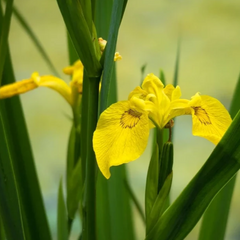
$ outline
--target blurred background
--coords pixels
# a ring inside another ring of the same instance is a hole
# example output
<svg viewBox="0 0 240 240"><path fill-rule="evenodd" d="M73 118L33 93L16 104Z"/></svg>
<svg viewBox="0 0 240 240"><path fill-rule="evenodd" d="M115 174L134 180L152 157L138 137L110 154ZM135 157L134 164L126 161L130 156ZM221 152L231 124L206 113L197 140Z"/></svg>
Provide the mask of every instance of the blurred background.
<svg viewBox="0 0 240 240"><path fill-rule="evenodd" d="M145 74L150 73L159 74L160 67L164 71L167 83L171 83L173 78L178 39L181 34L180 62L179 71L179 84L184 98L188 99L197 92L218 98L228 109L240 70L240 2L236 0L161 0L142 1L132 0L127 3L126 10L120 30L117 49L124 58L117 63L118 86L119 100L127 99L129 93L140 83L141 77L140 68L145 64L147 65ZM68 116L71 116L70 108L61 96L49 89L40 88L21 96L23 106L44 199L52 232L56 238L56 225L57 191L60 178L64 176L67 142L71 124ZM66 32L56 1L40 0L30 1L23 0L16 1L16 5L28 22L43 45L62 78L69 82L69 77L62 75L62 70L68 63ZM171 199L175 199L203 164L215 146L206 140L192 136L191 131L191 117L185 116L177 119L174 128L175 155L174 160L174 176ZM38 71L41 75L52 74L50 70L25 32L13 16L9 41L16 78L18 80L29 78L33 71ZM128 171L131 184L143 206L146 174L150 157L151 140L149 146L140 159L128 164ZM240 239L240 184L239 179L235 188L226 237L227 240L235 240ZM138 215L135 211L137 239L144 239L144 228ZM186 239L191 240L197 239L199 227L198 224ZM78 233L78 223L76 223L73 236Z"/></svg>

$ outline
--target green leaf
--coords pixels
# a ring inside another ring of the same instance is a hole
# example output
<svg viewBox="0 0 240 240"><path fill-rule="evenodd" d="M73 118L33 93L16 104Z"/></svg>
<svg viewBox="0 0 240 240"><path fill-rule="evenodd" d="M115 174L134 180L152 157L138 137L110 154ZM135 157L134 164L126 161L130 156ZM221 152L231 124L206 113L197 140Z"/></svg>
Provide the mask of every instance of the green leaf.
<svg viewBox="0 0 240 240"><path fill-rule="evenodd" d="M67 34L68 45L68 49L69 61L70 65L75 64L73 63L79 59L79 57L77 53L70 37L68 33Z"/></svg>
<svg viewBox="0 0 240 240"><path fill-rule="evenodd" d="M79 56L79 57L83 64L86 71L87 71L88 77L101 77L102 67L99 61L100 55L100 48L95 48L95 42L99 39L94 35L94 31L89 30L88 24L85 18L84 13L80 1L70 0L57 0L59 8L63 17L65 23L73 44Z"/></svg>
<svg viewBox="0 0 240 240"><path fill-rule="evenodd" d="M145 200L146 222L147 222L146 229L146 234L148 234L162 214L167 206L168 195L171 187L172 177L173 153L173 144L169 142L164 144L161 152L160 153L157 144L152 154L152 157L149 166L147 177Z"/></svg>
<svg viewBox="0 0 240 240"><path fill-rule="evenodd" d="M21 228L24 227L24 231L28 239L42 239L49 240L51 237L41 194L36 171L29 141L25 122L19 98L16 96L12 98L3 100L0 101L2 123L1 127L4 134L0 134L0 147L7 146L9 147L1 151L1 161L2 181L1 192L3 196L0 208L4 210L1 210L2 219L6 233L7 239L22 239L24 235ZM7 50L3 72L2 84L8 84L15 81L10 57L8 49L8 46L4 46ZM19 237L9 237L13 234L19 234ZM12 231L12 229L16 229L16 231ZM0 20L0 27L2 23ZM9 165L11 162L12 166Z"/></svg>
<svg viewBox="0 0 240 240"><path fill-rule="evenodd" d="M198 221L205 210L215 196L222 188L236 173L240 167L240 147L239 143L240 139L240 112L239 112L226 133L223 138L214 150L206 162L180 195L170 207L166 211L158 221L156 225L146 237L147 240L158 240L161 236L161 240L179 240L184 239L187 234L188 234Z"/></svg>
<svg viewBox="0 0 240 240"><path fill-rule="evenodd" d="M73 171L70 176L70 178L68 184L67 202L68 216L69 219L73 220L76 212L78 208L79 204L82 194L83 190L83 186L81 174L82 169L81 168L81 161L79 160L76 165Z"/></svg>
<svg viewBox="0 0 240 240"><path fill-rule="evenodd" d="M163 84L166 85L165 75L163 71L163 70L160 69L160 76L159 77Z"/></svg>
<svg viewBox="0 0 240 240"><path fill-rule="evenodd" d="M172 172L173 160L173 144L170 142L166 142L163 146L163 148L161 154L160 166L158 184L158 192L160 191L168 175Z"/></svg>
<svg viewBox="0 0 240 240"><path fill-rule="evenodd" d="M146 218L147 228L148 230L149 221L149 217L153 206L158 194L158 189L159 169L159 151L158 146L159 145L155 144L154 147L149 165L148 170L146 183L145 196L145 212Z"/></svg>
<svg viewBox="0 0 240 240"><path fill-rule="evenodd" d="M7 238L11 240L17 239L21 240L25 239L25 235L23 225L23 216L21 212L21 205L19 195L13 163L13 159L12 154L13 150L11 147L12 143L8 137L9 131L9 126L7 125L6 118L3 113L6 112L5 106L0 102L0 133L1 139L0 137L1 142L0 147L0 189L1 193L0 204L0 214L3 222L3 226L5 230Z"/></svg>
<svg viewBox="0 0 240 240"><path fill-rule="evenodd" d="M68 229L67 218L66 209L65 205L63 192L62 185L62 178L60 181L58 192L58 209L57 214L58 212L57 219L57 239L60 240L68 240Z"/></svg>
<svg viewBox="0 0 240 240"><path fill-rule="evenodd" d="M1 83L3 70L5 62L7 51L7 44L9 31L10 27L10 23L12 14L13 6L13 0L8 0L6 4L5 13L3 17L1 1L0 4L0 54L0 86L2 85Z"/></svg>
<svg viewBox="0 0 240 240"><path fill-rule="evenodd" d="M173 174L172 175L172 171L167 177L160 191L159 192L149 215L147 226L146 234L148 234L155 225L165 210L166 209L166 205L168 202L168 198L171 187Z"/></svg>
<svg viewBox="0 0 240 240"><path fill-rule="evenodd" d="M200 231L199 240L211 240L214 238L219 240L223 240L225 236L225 233L227 225L232 196L235 184L236 178L236 174L218 194L211 203L205 213L202 222ZM239 76L236 88L233 97L230 109L230 114L232 118L236 115L240 108L240 76Z"/></svg>
<svg viewBox="0 0 240 240"><path fill-rule="evenodd" d="M1 240L5 240L6 238L4 228L3 223L1 219L1 214L0 217L0 238Z"/></svg>
<svg viewBox="0 0 240 240"><path fill-rule="evenodd" d="M144 64L141 68L141 79L140 84L141 86L143 82L145 77L145 71L147 64Z"/></svg>
<svg viewBox="0 0 240 240"><path fill-rule="evenodd" d="M40 53L54 75L59 76L59 74L58 72L51 61L47 53L44 49L42 45L33 31L27 22L22 15L14 5L13 12L14 16L15 16L19 23L26 32L35 45L39 52Z"/></svg>
<svg viewBox="0 0 240 240"><path fill-rule="evenodd" d="M177 51L176 58L174 73L173 84L173 85L175 88L178 84L178 77L179 67L180 51L180 38L178 41Z"/></svg>
<svg viewBox="0 0 240 240"><path fill-rule="evenodd" d="M79 129L75 129L74 123L73 125L70 133L68 145L67 160L66 178L67 186L67 209L68 215L69 231L71 228L71 224L73 220L79 204L80 196L82 189L82 178L81 173L82 171L81 166L81 162L80 157L81 153L80 149L81 145L80 141L81 137Z"/></svg>
<svg viewBox="0 0 240 240"><path fill-rule="evenodd" d="M104 70L102 80L101 90L100 101L100 113L106 109L109 105L108 99L110 94L110 89L112 78L113 69L114 63L113 59L114 59L115 50L117 41L118 33L120 25L124 10L126 6L127 1L125 0L121 0L117 1L113 1L113 7L111 21L109 32L108 41L106 48L104 51Z"/></svg>

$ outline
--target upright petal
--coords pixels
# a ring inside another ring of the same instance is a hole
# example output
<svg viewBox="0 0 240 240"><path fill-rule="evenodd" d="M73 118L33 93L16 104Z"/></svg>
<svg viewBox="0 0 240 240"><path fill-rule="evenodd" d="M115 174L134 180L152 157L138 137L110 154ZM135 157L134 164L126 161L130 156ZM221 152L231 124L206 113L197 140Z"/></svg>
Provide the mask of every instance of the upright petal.
<svg viewBox="0 0 240 240"><path fill-rule="evenodd" d="M83 72L84 68L82 62L79 60L78 60L71 66L65 67L63 70L64 73L68 75L72 75L72 79L70 83L71 88L77 88L78 92L81 93L82 93L83 79Z"/></svg>
<svg viewBox="0 0 240 240"><path fill-rule="evenodd" d="M193 124L192 130L194 135L203 137L216 144L219 142L232 122L232 120L228 112L222 104L216 99L212 97L205 95L201 96L197 93L196 95L192 97L192 100L190 100L189 105L191 109Z"/></svg>
<svg viewBox="0 0 240 240"><path fill-rule="evenodd" d="M149 133L149 123L148 114L143 111L138 111L132 107L130 101L122 101L111 105L111 106L102 113L99 119L96 130L93 137L93 146L96 156L97 161L99 168L102 173L107 179L110 177L110 173L109 169L111 166L115 166L132 161L138 158L144 151L147 145Z"/></svg>

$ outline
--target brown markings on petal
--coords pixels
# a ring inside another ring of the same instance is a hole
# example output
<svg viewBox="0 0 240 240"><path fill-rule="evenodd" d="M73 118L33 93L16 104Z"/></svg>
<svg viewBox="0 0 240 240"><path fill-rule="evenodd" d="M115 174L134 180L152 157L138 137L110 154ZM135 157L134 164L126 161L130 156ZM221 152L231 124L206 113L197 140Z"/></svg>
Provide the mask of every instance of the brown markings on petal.
<svg viewBox="0 0 240 240"><path fill-rule="evenodd" d="M207 125L212 124L210 119L206 111L206 110L199 106L195 107L191 107L194 109L195 113L195 114L199 120L202 124Z"/></svg>
<svg viewBox="0 0 240 240"><path fill-rule="evenodd" d="M142 114L143 113L140 113L131 109L130 109L126 111L122 114L120 121L120 126L123 128L131 128L135 127L138 123Z"/></svg>

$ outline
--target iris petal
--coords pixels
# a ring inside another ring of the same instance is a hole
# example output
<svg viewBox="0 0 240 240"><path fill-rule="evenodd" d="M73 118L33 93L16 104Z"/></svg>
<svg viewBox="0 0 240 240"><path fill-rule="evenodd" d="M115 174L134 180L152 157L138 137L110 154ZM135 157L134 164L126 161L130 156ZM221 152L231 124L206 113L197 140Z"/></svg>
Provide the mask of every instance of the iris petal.
<svg viewBox="0 0 240 240"><path fill-rule="evenodd" d="M8 98L13 96L27 92L32 90L38 87L38 86L34 81L33 79L26 79L24 80L10 84L4 86L0 88L0 99Z"/></svg>
<svg viewBox="0 0 240 240"><path fill-rule="evenodd" d="M189 103L191 109L193 124L192 131L194 136L199 136L203 137L216 144L220 141L230 125L232 120L228 112L222 104L218 100L214 98L209 96L196 94Z"/></svg>
<svg viewBox="0 0 240 240"><path fill-rule="evenodd" d="M148 114L145 112L139 112L136 110L131 108L131 103L128 101L121 101L112 105L102 113L99 119L96 130L93 137L93 147L95 152L98 165L100 170L104 176L108 179L110 176L110 172L109 170L111 166L115 166L135 160L143 153L147 145L149 133L149 123Z"/></svg>

